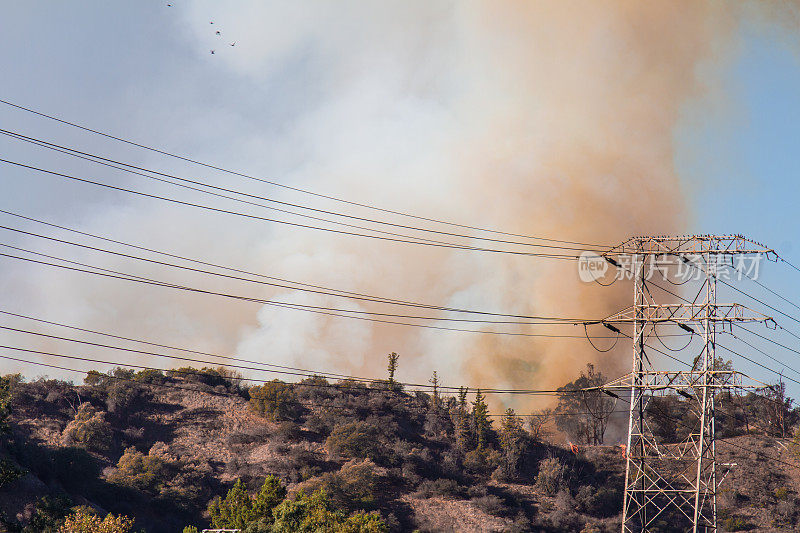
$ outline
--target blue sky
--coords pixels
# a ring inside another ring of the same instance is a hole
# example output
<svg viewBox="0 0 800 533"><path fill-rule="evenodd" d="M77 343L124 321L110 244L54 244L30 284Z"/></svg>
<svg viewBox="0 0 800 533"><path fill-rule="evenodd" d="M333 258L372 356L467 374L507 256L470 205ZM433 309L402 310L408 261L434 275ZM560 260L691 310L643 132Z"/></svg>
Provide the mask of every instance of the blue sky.
<svg viewBox="0 0 800 533"><path fill-rule="evenodd" d="M178 3L171 9L161 2L113 3L97 2L9 2L0 25L0 68L4 82L0 98L64 116L116 134L292 184L363 201L470 222L507 227L528 202L546 211L555 202L534 198L542 189L521 187L519 196L531 195L503 213L503 196L475 194L476 182L461 178L481 165L501 165L510 172L533 167L548 133L528 124L548 117L548 103L558 104L558 87L543 92L542 103L533 98L528 109L515 109L527 78L491 68L495 60L483 47L488 41L466 39L462 34L476 23L446 2L425 7L396 3L383 9L354 2L341 9L321 3L307 13L287 2L248 4L240 9L218 8L214 2ZM680 102L680 117L672 128L673 160L687 205L688 231L706 233L742 233L775 247L784 256L800 265L798 192L800 165L800 58L796 37L770 25L744 21L720 62L698 61L696 73L712 87ZM377 290L377 280L404 278L391 288L409 292L420 286L446 286L446 290L421 290L416 298L436 297L451 303L501 309L526 305L515 295L493 296L527 279L523 264L437 256L438 269L426 269L418 256L410 254L392 263L390 247L367 251L333 239L316 240L250 224L228 225L181 211L179 216L145 202L1 167L1 207L88 229L102 229L132 240L230 262L354 290ZM337 329L322 323L194 302L165 302L152 312L155 293L122 290L110 285L86 285L3 264L3 303L56 319L112 329L146 322L145 332L161 339L176 338L222 350L271 350L281 362L367 372L382 368L360 352L394 349L392 342L419 354L464 351L461 339L380 335L356 326ZM168 171L186 172L186 166L0 106L0 120L6 129L19 130ZM76 172L87 172L82 164L0 138L0 153L11 158ZM781 265L766 265L761 281L800 303L800 274ZM262 191L256 185L204 170L205 178L253 192ZM563 136L584 130L571 109L562 117L577 124L554 132ZM437 364L420 354L417 377L428 376ZM589 64L555 71L571 83ZM491 127L508 128L509 141L482 136ZM123 309L113 309L100 296L113 295L126 302ZM591 81L601 93L614 94L600 75ZM444 156L456 145L467 164ZM489 42L511 56L514 44ZM502 207L475 219L484 204ZM122 184L139 184L134 177L115 175ZM558 233L558 226L544 221L541 231ZM795 355L775 352L790 367ZM536 59L543 69L554 68L545 57ZM584 102L590 115L600 98ZM766 379L764 372L744 364L743 368ZM0 370L20 370L19 366L0 364ZM281 191L270 191L280 198L296 199ZM746 288L765 298L759 287Z"/></svg>
<svg viewBox="0 0 800 533"><path fill-rule="evenodd" d="M722 80L725 102L717 104L701 100L688 103L684 110L684 116L675 133L677 146L676 165L689 193L693 231L701 233L740 233L765 244L796 265L800 259L798 232L800 225L800 135L797 128L800 122L800 55L796 46L797 35L789 37L774 29L747 23L741 30L742 45ZM800 302L800 273L784 265L765 262L759 280L794 303ZM719 298L741 303L762 310L790 329L799 325L793 320L762 307L754 301L723 287ZM796 316L797 309L745 280L740 288ZM773 379L777 376L723 351L719 355L733 359L739 368L757 377ZM791 367L799 368L797 355L756 342L758 346ZM781 342L797 348L797 338L776 333ZM751 351L750 356L777 370L777 364ZM789 382L789 390L796 397L800 389L795 383ZM800 376L790 370L784 371L795 380Z"/></svg>
<svg viewBox="0 0 800 533"><path fill-rule="evenodd" d="M800 251L797 247L798 200L800 191L800 136L798 132L800 117L800 55L775 33L769 33L766 29L744 28L741 50L723 79L728 111L723 116L706 111L708 102L694 102L686 106L684 122L679 125L676 132L678 151L676 157L680 174L693 190L690 198L695 231L711 233L738 232L772 245L793 260L800 260Z"/></svg>

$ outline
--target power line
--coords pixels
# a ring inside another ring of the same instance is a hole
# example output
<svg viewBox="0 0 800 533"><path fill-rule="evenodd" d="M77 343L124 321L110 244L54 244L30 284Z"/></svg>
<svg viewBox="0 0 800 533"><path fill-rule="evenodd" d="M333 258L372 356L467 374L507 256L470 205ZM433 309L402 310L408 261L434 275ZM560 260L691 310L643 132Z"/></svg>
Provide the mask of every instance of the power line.
<svg viewBox="0 0 800 533"><path fill-rule="evenodd" d="M793 468L797 468L797 465L782 460L763 453L757 450L736 444L726 440L720 439L716 439L715 442L719 442L765 458L789 466ZM652 404L663 418L669 419L691 430L695 429L676 417L673 417L665 413L659 408L657 404ZM723 411L718 413L724 417L727 416Z"/></svg>
<svg viewBox="0 0 800 533"><path fill-rule="evenodd" d="M450 244L448 242L372 228L363 226L296 212L252 201L215 192L182 183L178 183L162 178L100 161L72 153L68 151L55 148L33 141L27 141L36 145L111 168L163 183L217 197L226 199L245 204L305 218L345 227L359 229L375 233L417 240L431 243L444 244Z"/></svg>
<svg viewBox="0 0 800 533"><path fill-rule="evenodd" d="M211 361L171 354L142 350L66 337L6 326L0 325L0 329L39 337L125 352L154 357L173 359L194 363L207 364L220 364ZM223 366L235 369L308 377L313 377L330 373L307 370L300 372L294 371L260 368L231 363L227 363ZM548 394L561 392L552 390L486 388L470 386L467 389L479 389L483 392L495 394ZM344 376L342 379L371 383L380 379L373 378L353 376ZM406 387L433 389L433 385L402 382L395 382ZM124 366L127 364L101 360L87 359L87 361L99 363L116 364ZM458 391L461 387L441 385L436 386L443 390ZM251 381L266 382L270 380L243 378ZM0 348L19 349L8 346L0 346Z"/></svg>
<svg viewBox="0 0 800 533"><path fill-rule="evenodd" d="M185 201L170 197L151 194L136 190L78 177L0 158L0 162L59 177L97 186L185 206L192 207L219 213L232 215L250 219L277 223L297 227L351 236L355 236L385 241L452 249L498 253L523 256L566 260L575 261L579 256L573 255L540 253L477 247L465 245L440 243L423 240L412 240L346 231L271 218Z"/></svg>
<svg viewBox="0 0 800 533"><path fill-rule="evenodd" d="M715 273L710 273L714 278L743 295L767 307L796 322L800 323L798 319L769 304L758 298L734 286L722 279ZM753 277L744 272L744 276L771 293L777 296L791 305L800 308L799 306L763 284ZM799 354L800 352L784 345L772 339L767 338L752 331L737 323L735 324L744 330L765 340ZM778 328L800 341L800 336L788 329L776 323L775 323ZM695 264L688 263L690 267L695 269L702 273L706 273L706 270ZM787 261L780 256L776 254L777 259L800 271L797 267ZM783 362L778 364L786 366ZM758 348L752 347L759 351Z"/></svg>
<svg viewBox="0 0 800 533"><path fill-rule="evenodd" d="M299 372L303 375L327 377L373 382L378 378L368 378L317 370L313 370L270 363L223 355L186 348L156 343L149 341L75 326L11 312L0 309L0 314L32 321L100 336L162 348L211 357L228 361L234 361ZM77 340L41 334L33 331L0 326L0 329L4 329L60 339L82 342ZM218 361L191 360L195 362L206 364L223 364ZM461 387L449 387L441 384L440 388L451 389L456 389ZM433 388L432 385L419 385L424 387ZM176 358L171 355L164 354L165 357ZM142 352L148 355L149 352Z"/></svg>
<svg viewBox="0 0 800 533"><path fill-rule="evenodd" d="M777 371L755 360L721 344L717 342L717 345L730 353L739 357L764 369L774 373L779 376L800 385L800 380L795 379L788 376L783 375L782 372Z"/></svg>
<svg viewBox="0 0 800 533"><path fill-rule="evenodd" d="M786 313L777 308L750 294L736 287L722 279L717 278L720 282L738 292L749 298L790 319L800 324L800 319Z"/></svg>
<svg viewBox="0 0 800 533"><path fill-rule="evenodd" d="M178 186L182 185L168 180L157 178L150 174L220 191L300 209L376 224L386 225L399 228L431 233L453 237L482 240L505 244L576 251L586 251L589 246L595 251L601 251L606 248L599 249L602 245L586 244L580 248L564 246L529 243L469 235L412 226L352 215L335 211L320 209L263 196L243 192L235 189L231 189L158 171L108 158L95 154L56 144L8 130L0 129L0 134L98 164L147 178ZM343 223L321 218L251 202L247 202L248 204L276 210L281 212L336 224ZM347 226L372 231L378 231L370 228L346 224ZM413 236L394 233L387 234L411 238L420 238ZM193 190L205 193L210 193L206 190L188 187ZM241 200L228 196L214 194L235 201Z"/></svg>
<svg viewBox="0 0 800 533"><path fill-rule="evenodd" d="M679 363L684 366L691 367L691 365L685 361L674 356L660 349L645 342L644 347L656 352L674 361ZM633 336L624 335L629 339L633 340Z"/></svg>
<svg viewBox="0 0 800 533"><path fill-rule="evenodd" d="M93 362L121 367L139 368L149 370L166 371L162 368L105 361L53 353L6 346L0 346L0 349L8 349L52 356ZM105 375L111 379L134 382L140 385L151 385L195 392L207 393L220 396L236 396L230 393L222 393L214 391L192 389L164 384L152 383L147 384L126 378L109 375ZM0 354L0 358L9 359L36 365L81 373L87 373L85 371L12 357ZM752 449L724 441L721 441L743 450L751 452L796 468L796 465L775 458ZM563 390L555 391L538 391L544 394L582 393L596 388L587 389ZM666 414L654 404L654 406L660 413L663 418L668 418L689 429L694 429L681 420ZM199 372L191 372L179 369L170 371L179 375L203 375ZM566 416L581 416L593 413L564 413L556 416L568 415ZM318 386L322 384L301 383L302 386ZM531 415L515 415L519 417L532 416L540 416L539 412ZM340 388L349 388L338 386L334 384L329 385ZM495 414L491 416L505 416L505 414ZM626 412L624 411L611 411L609 415L616 412ZM623 398L619 398L627 403L631 403ZM235 377L228 377L235 380L241 378ZM484 393L489 390L479 389ZM326 408L336 406L322 406ZM720 413L725 417L725 413Z"/></svg>
<svg viewBox="0 0 800 533"><path fill-rule="evenodd" d="M66 337L18 328L0 325L0 329L20 333L57 340L82 344L143 355L174 359L203 364L221 364L217 362L171 354L142 350ZM367 382L374 382L379 378L372 378L330 373L331 372L309 370L257 362L251 363L293 370L296 372L252 367L234 364L226 364L227 367L243 370L250 370L308 377L327 375L344 379ZM114 338L124 340L186 352L201 354L233 361L252 362L242 359L158 344L138 339L128 338L106 333L89 330L38 319L30 319L36 321ZM519 394L559 394L566 391L560 390L508 389L469 386L464 388L490 393ZM403 382L396 383L410 387L418 387L433 389L434 385ZM87 361L108 364L116 364L126 367L126 363L122 363L111 361L87 359ZM436 385L440 389L458 391L463 387L441 385ZM584 392L597 389L597 387L570 390L565 392ZM22 315L0 311L0 313L18 317L29 318ZM46 352L35 351L31 353L41 353L46 355L61 356ZM2 348L26 350L9 346L0 346ZM266 381L247 378L240 378L255 381Z"/></svg>
<svg viewBox="0 0 800 533"><path fill-rule="evenodd" d="M325 310L339 312L424 320L512 325L593 325L626 322L611 318L592 319L573 317L553 317L530 315L517 315L497 314L480 311L451 309L431 306L432 309L450 310L476 314L488 314L529 319L531 321L498 321L471 319L462 319L374 312L370 311L341 309L297 303L284 303L189 287L95 266L3 243L0 246L48 258L97 270L102 272L85 270L3 253L0 256L49 266L120 279L222 296L272 305ZM48 237L43 237L61 242L136 259L168 266L230 278L231 276L157 261L130 255L118 253ZM245 281L260 282L243 278L233 277ZM23 233L31 233L18 230Z"/></svg>
<svg viewBox="0 0 800 533"><path fill-rule="evenodd" d="M794 307L800 311L800 305L793 302L783 296L777 292L771 289L757 280L756 278L745 275L749 279L761 287Z"/></svg>
<svg viewBox="0 0 800 533"><path fill-rule="evenodd" d="M778 259L789 266L793 269L799 272L800 272L800 267L799 267L780 256L778 256Z"/></svg>
<svg viewBox="0 0 800 533"><path fill-rule="evenodd" d="M688 266L697 270L702 273L708 274L721 283L741 294L794 321L800 323L800 319L792 316L775 307L752 295L734 286L718 276L717 272L708 272L703 268L695 264L687 263ZM794 306L800 308L800 307L759 282L745 273L744 274L747 278L761 286L761 287L778 296ZM776 255L779 259L783 260L781 257ZM685 298L684 300L688 302Z"/></svg>
<svg viewBox="0 0 800 533"><path fill-rule="evenodd" d="M168 369L111 360L101 359L5 345L0 345L0 349L4 349L59 358L100 364L149 370L167 371ZM27 332L13 328L1 327L5 329L60 340L144 355L208 364L210 362L190 358L115 346L44 334L36 332ZM468 390L479 390L483 393L492 394L533 395L557 395L582 393L599 390L598 386L594 387L567 390L533 389L504 389L473 387L462 387ZM308 377L322 377L318 374L311 373L306 374L246 367L241 365L228 364L223 366L229 368L251 370ZM424 392L434 389L433 385L394 382L405 387L412 392ZM262 383L268 383L273 380L237 376L225 376L234 381L248 381ZM347 384L319 384L301 383L302 385L317 386L328 388L347 388ZM360 383L383 382L379 379L361 378L345 378L345 381L352 381ZM178 369L169 371L179 373L201 376L207 375L200 371ZM439 389L445 389L453 393L459 391L461 387L449 386L438 386Z"/></svg>
<svg viewBox="0 0 800 533"><path fill-rule="evenodd" d="M794 321L800 323L800 320L790 315L754 296L728 283L713 272L710 275L730 288L749 298ZM760 282L746 273L744 273L745 277L794 306L800 308L800 307ZM788 349L795 351L773 340L762 336L752 331L737 323L736 325L749 332L773 343ZM784 331L788 334L800 340L800 336L788 329L776 323L777 327ZM687 263L690 267L695 269L702 273L707 273L705 269L695 264ZM675 296L688 303L692 303L687 299L674 293L668 291L671 295ZM654 283L650 283L661 289L667 291L664 288ZM785 260L776 254L777 258L785 262Z"/></svg>
<svg viewBox="0 0 800 533"><path fill-rule="evenodd" d="M354 376L329 372L314 371L302 368L275 364L224 355L192 349L162 344L140 339L118 335L106 332L99 331L33 317L0 309L0 314L81 332L109 338L142 344L159 348L162 348L211 357L228 361L234 361L306 373L312 375L321 375L344 379L355 379ZM208 364L220 364L219 362L207 361Z"/></svg>
<svg viewBox="0 0 800 533"><path fill-rule="evenodd" d="M779 365L792 371L799 375L800 375L800 371L775 358L765 351L742 339L731 332L726 332L735 339L752 349L755 350Z"/></svg>
<svg viewBox="0 0 800 533"><path fill-rule="evenodd" d="M679 348L673 348L666 345L663 341L660 335L657 330L657 324L652 325L652 331L654 335L660 344L667 350L673 352L681 352L688 348L693 341L695 335L693 331L689 333L689 341L683 346Z"/></svg>
<svg viewBox="0 0 800 533"><path fill-rule="evenodd" d="M782 373L770 367L768 367L723 345L716 343L716 345L728 351L733 354L742 358L780 376L785 377ZM775 359L765 352L761 350L731 333L727 333L741 342L758 351L782 366L791 370L800 375L799 371ZM655 351L675 361L683 364L689 366L686 362L679 359L651 345L645 343L645 347ZM742 329L771 342L774 342L781 346L791 349L778 343L749 330L740 325ZM788 377L786 378L799 384L800 382ZM632 337L626 334L621 334L626 337L632 340Z"/></svg>
<svg viewBox="0 0 800 533"><path fill-rule="evenodd" d="M737 288L723 280L719 279L722 283L747 297L788 318L800 324L800 319L788 314L781 310L748 293L747 292ZM800 340L800 336L788 329L776 323L777 327L784 331L788 334ZM775 292L761 284L756 279L746 276L771 292ZM790 304L795 305L791 302L787 300Z"/></svg>
<svg viewBox="0 0 800 533"><path fill-rule="evenodd" d="M482 314L515 318L533 318L526 315L517 315L480 311L439 306L411 301L377 296L363 293L347 291L328 287L300 282L283 278L265 275L170 253L81 231L68 227L25 216L17 213L0 209L1 213L85 236L128 247L194 263L248 275L264 279L268 279L328 291L372 299L381 303L403 304L451 312L460 312L472 314ZM0 228L79 246L85 246L82 245L16 229L0 226ZM580 335L548 335L549 337L568 338L585 338ZM618 336L604 336L592 335L591 338L598 339L616 339ZM661 337L682 337L686 334L666 334Z"/></svg>
<svg viewBox="0 0 800 533"><path fill-rule="evenodd" d="M191 349L156 343L154 342L89 329L33 317L0 309L0 314L4 315L68 329L105 337L162 348L212 357L224 360L236 361L281 369L312 373L315 375L344 379L352 379L354 376L329 372L314 372L301 368L262 362ZM208 361L208 364L221 364L218 362Z"/></svg>
<svg viewBox="0 0 800 533"><path fill-rule="evenodd" d="M274 305L312 310L317 310L364 315L420 320L508 325L559 325L598 324L605 322L601 319L592 319L560 317L531 316L530 321L491 321L493 320L447 318L428 316L411 315L347 309L342 309L289 302L280 302L258 298L208 290L167 282L114 270L98 267L94 265L74 261L18 247L0 242L1 246L31 254L85 267L97 270L88 270L4 253L0 253L0 257L5 257L53 267L129 281L205 294L213 295L268 305ZM349 317L352 315L340 315Z"/></svg>
<svg viewBox="0 0 800 533"><path fill-rule="evenodd" d="M16 256L10 254L0 253L0 257L5 257L47 266L118 279L198 293L216 295L250 302L325 315L385 324L406 326L437 330L496 335L520 336L524 337L585 338L581 336L564 336L518 332L479 330L456 328L426 324L420 324L350 315L334 312L334 308L330 311L319 310L320 306L308 306L301 304L282 303L234 295L189 287L163 282L159 282L137 276L127 275L117 275L83 269ZM539 325L575 325L568 322L548 322ZM602 321L588 321L589 324L602 323ZM62 260L71 263L77 263L73 261Z"/></svg>
<svg viewBox="0 0 800 533"><path fill-rule="evenodd" d="M161 368L139 365L74 356L8 346L0 346L0 348L65 358L123 367L137 368L149 370L167 371ZM0 358L9 359L42 366L81 373L86 373L86 371L65 367L0 355ZM145 385L166 386L172 388L197 392L198 390L156 383L144 383L134 380L111 375L106 375L107 378L134 382L140 385ZM527 391L530 393L561 395L567 393L582 393L587 391L597 389L593 387L589 389L533 391ZM182 369L170 370L170 372L180 375L205 375L201 372L195 372ZM583 413L572 412L568 413L559 413L558 416L579 416L593 413ZM669 418L691 429L691 427L681 421L662 412L661 413L662 417ZM225 394L214 391L200 390L199 392L208 392L211 394L223 396L237 396L229 393ZM242 378L235 376L229 376L229 379L267 382L269 380L255 380L248 378ZM323 384L301 383L299 385L312 387L315 386L323 386ZM507 393L510 391L494 391L491 389L479 389L483 392L496 392ZM532 416L544 416L538 413L527 415L521 414L515 415L519 417ZM324 385L336 388L348 388L350 387L333 384ZM427 387L430 388L433 386L425 385L412 385L411 386ZM440 388L451 389L457 389L453 387L440 386ZM625 411L613 411L608 414L627 412ZM310 375L310 377L319 377L319 373ZM127 351L137 351L122 348L118 348ZM76 341L87 344L95 344L81 341ZM494 416L505 416L505 414L491 415ZM470 388L467 390L478 390L478 388ZM627 403L631 403L627 400L620 398ZM408 385L408 384L397 382L401 385ZM111 348L117 348L119 347L107 346ZM739 447L743 449L747 448Z"/></svg>
<svg viewBox="0 0 800 533"><path fill-rule="evenodd" d="M433 218L425 217L395 210L387 209L364 203L360 203L291 186L213 165L139 143L106 133L48 114L5 100L0 99L0 103L51 120L123 143L156 153L214 170L293 191L345 204L409 218L484 232L549 242L554 242L566 244L585 245L585 243L512 233L451 222Z"/></svg>
<svg viewBox="0 0 800 533"><path fill-rule="evenodd" d="M800 350L795 349L785 345L779 342L762 335L746 328L739 324L736 325L740 328L749 333L769 342L778 346L786 349L795 353L800 354ZM787 331L787 333L792 333L782 328L782 330Z"/></svg>
<svg viewBox="0 0 800 533"><path fill-rule="evenodd" d="M103 379L133 383L141 387L157 387L190 392L197 392L214 396L243 399L241 395L227 391L219 391L206 388L192 388L164 383L152 382L144 382L112 374L103 374ZM87 374L92 371L79 370L74 368L34 361L6 355L0 355L0 359L5 359L61 370L83 374ZM326 410L351 411L357 411L356 406L349 409L345 406L323 405L306 402L294 399L294 403L307 408L317 406ZM162 372L167 372L184 377L188 375L202 375L201 373L178 370L167 370L154 367L134 367ZM404 407L410 411L430 412L424 408L405 405ZM302 383L297 385L313 388L322 386L322 384ZM352 387L340 387L345 391L352 390ZM235 377L228 376L228 379L235 379ZM503 416L494 414L492 416Z"/></svg>
<svg viewBox="0 0 800 533"><path fill-rule="evenodd" d="M265 275L197 259L166 252L86 232L65 226L30 217L9 211L0 209L0 213L20 218L29 221L107 242L172 258L243 274L250 275L264 279L269 279L277 281L319 289L337 292L344 294L374 298L392 302L413 304L418 302L413 302L391 298L380 297L362 293L342 290L287 279L278 277Z"/></svg>
<svg viewBox="0 0 800 533"><path fill-rule="evenodd" d="M65 328L101 336L173 350L207 356L230 361L235 361L266 366L295 371L285 373L291 375L302 375L307 377L328 376L344 379L371 382L375 382L378 378L361 377L273 364L227 356L180 347L161 344L136 338L126 337L118 335L51 321L11 312L0 309L0 314ZM71 342L125 351L147 355L183 360L205 364L220 364L219 362L189 358L156 352L132 349L118 346L102 344L6 326L0 326L0 329ZM533 391L529 389L501 389L476 387L472 386L464 388L507 393L523 393ZM239 365L227 364L231 368L282 373L277 371L248 367ZM433 385L398 382L399 384L407 386L433 388ZM458 390L463 387L438 385L439 389ZM576 389L580 392L596 389L593 387L585 389ZM669 355L659 350L652 348L662 354ZM554 391L559 393L565 391Z"/></svg>
<svg viewBox="0 0 800 533"><path fill-rule="evenodd" d="M241 395L226 391L222 392L205 388L191 388L156 382L144 382L111 374L102 374L104 379L133 383L142 387L158 387L205 394L216 396L242 399ZM5 359L60 370L81 374L87 374L87 371L59 365L55 365L6 355L0 355L0 359ZM311 402L305 402L295 399L296 403L307 408L316 407L326 410L357 411L358 407L337 406ZM146 366L145 370L153 370L163 372L169 372L179 375L196 375L196 373L179 370L169 370ZM553 414L533 413L515 414L518 418L537 417L549 417ZM431 412L430 408L404 405L405 409L427 413ZM288 383L288 385L313 388L322 385L311 383ZM587 412L560 413L558 416L583 416L592 414ZM488 417L505 417L507 413L488 413ZM352 391L353 387L343 386L339 388L344 391ZM613 411L609 414L624 413L628 411ZM398 391L382 390L386 392L393 392L398 393ZM364 390L371 390L364 387Z"/></svg>
<svg viewBox="0 0 800 533"><path fill-rule="evenodd" d="M343 294L339 291L334 289L321 290L304 288L257 280L174 264L133 255L48 236L11 227L0 225L0 229L15 232L34 237L117 256L177 269L181 269L204 274L280 288L370 302L409 307L470 314L536 320L546 319L545 317L525 315L517 315L446 307L420 303L395 301L383 298L366 295L359 296ZM0 242L0 246L5 246L30 253L39 253L34 251L24 249ZM493 323L516 324L524 324L519 322L491 322Z"/></svg>

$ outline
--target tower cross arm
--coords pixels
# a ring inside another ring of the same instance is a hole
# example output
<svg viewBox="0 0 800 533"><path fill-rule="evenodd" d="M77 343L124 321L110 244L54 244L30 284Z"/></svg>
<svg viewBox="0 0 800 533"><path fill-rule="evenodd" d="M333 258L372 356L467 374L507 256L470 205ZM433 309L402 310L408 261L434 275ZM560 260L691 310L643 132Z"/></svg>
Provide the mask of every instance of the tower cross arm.
<svg viewBox="0 0 800 533"><path fill-rule="evenodd" d="M711 370L706 372L714 377L710 384L704 382L704 372L691 370L685 371L645 370L637 373L629 373L612 380L600 386L599 390L611 392L629 391L635 385L646 387L649 392L659 391L695 389L703 386L707 386L717 389L730 389L758 391L770 387L766 383L756 380L741 372L732 370Z"/></svg>
<svg viewBox="0 0 800 533"><path fill-rule="evenodd" d="M647 304L628 307L603 319L602 323L608 324L617 323L632 323L636 321L640 323L661 323L670 322L687 324L692 323L698 323L708 320L715 322L761 322L774 324L774 319L738 303L712 305L708 303L688 303L686 304Z"/></svg>
<svg viewBox="0 0 800 533"><path fill-rule="evenodd" d="M683 236L654 236L632 237L600 255L609 258L622 255L662 255L667 254L679 256L702 255L708 254L717 255L746 255L761 254L769 256L775 254L775 250L741 235L687 235Z"/></svg>

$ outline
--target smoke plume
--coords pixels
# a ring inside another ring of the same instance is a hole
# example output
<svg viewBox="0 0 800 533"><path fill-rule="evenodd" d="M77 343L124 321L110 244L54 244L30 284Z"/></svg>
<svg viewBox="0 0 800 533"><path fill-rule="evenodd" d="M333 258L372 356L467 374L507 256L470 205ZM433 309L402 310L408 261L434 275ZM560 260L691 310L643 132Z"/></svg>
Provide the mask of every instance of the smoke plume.
<svg viewBox="0 0 800 533"><path fill-rule="evenodd" d="M735 26L750 11L721 2L519 2L331 3L255 3L244 6L199 1L188 6L181 23L185 42L196 44L204 58L229 85L212 113L217 126L198 141L205 159L341 197L426 216L512 232L592 243L615 244L634 234L685 232L687 215L682 186L675 169L674 130L686 101L715 94L714 80L698 80L698 67L723 65L735 47ZM571 380L590 361L611 377L627 371L629 349L624 341L605 355L595 351L585 340L486 335L392 326L94 280L37 270L13 290L20 300L52 318L264 361L383 377L388 351L401 352L397 379L424 382L435 369L446 384L522 388L553 388ZM150 245L269 274L354 291L435 304L517 314L602 318L631 304L629 283L605 287L580 282L575 262L411 246L248 222L137 200L78 217L82 228ZM372 308L332 297L249 287L124 263L137 273L284 301L347 309ZM246 190L309 203L309 199L147 155L143 163ZM194 116L209 102L187 94L184 106L165 112L176 139L193 131ZM208 55L208 21L211 16L237 46ZM562 326L507 330L534 333L581 335L584 328ZM342 205L314 200L318 207L340 209ZM140 357L139 362L163 365L162 361Z"/></svg>

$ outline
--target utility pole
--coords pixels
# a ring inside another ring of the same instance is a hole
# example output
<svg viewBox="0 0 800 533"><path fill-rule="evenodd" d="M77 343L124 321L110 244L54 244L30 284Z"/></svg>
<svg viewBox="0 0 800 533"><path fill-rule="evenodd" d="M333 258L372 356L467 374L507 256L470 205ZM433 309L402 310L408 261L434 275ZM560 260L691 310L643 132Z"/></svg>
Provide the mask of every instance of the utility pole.
<svg viewBox="0 0 800 533"><path fill-rule="evenodd" d="M633 352L631 373L606 385L605 389L626 389L630 391L630 403L622 529L623 533L651 532L659 520L668 520L671 528L694 532L717 532L716 494L721 481L716 460L715 425L715 395L724 389L736 386L737 373L716 368L716 334L719 328L738 322L774 322L771 318L754 313L740 304L718 304L717 299L717 280L720 266L747 256L775 254L772 250L738 235L727 236L697 235L684 237L661 236L634 237L602 255L606 260L620 268L629 264L633 282L633 306L605 319L605 323L632 323ZM702 335L703 348L689 371L665 371L654 368L648 355L647 339L658 334L657 325L673 323L693 335ZM647 413L651 397L673 391L685 398L697 418L686 438L676 444L665 444L656 437L650 425L651 419L661 413ZM676 259L679 267L696 271L696 281L701 284L693 299L687 299L687 303L659 303L653 294L661 294L648 282L653 273Z"/></svg>

